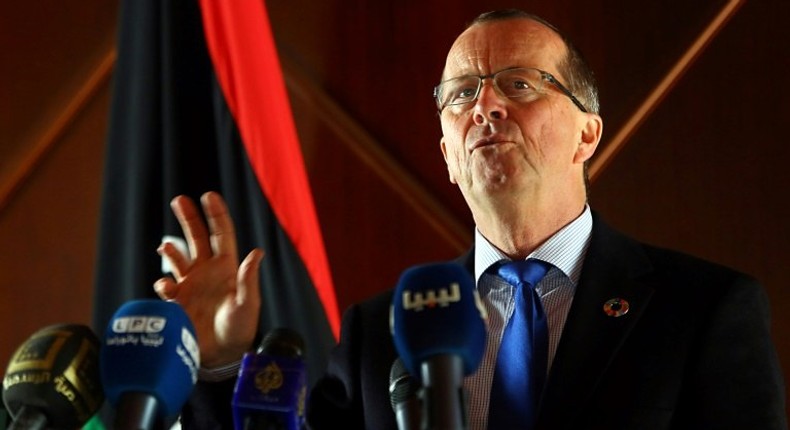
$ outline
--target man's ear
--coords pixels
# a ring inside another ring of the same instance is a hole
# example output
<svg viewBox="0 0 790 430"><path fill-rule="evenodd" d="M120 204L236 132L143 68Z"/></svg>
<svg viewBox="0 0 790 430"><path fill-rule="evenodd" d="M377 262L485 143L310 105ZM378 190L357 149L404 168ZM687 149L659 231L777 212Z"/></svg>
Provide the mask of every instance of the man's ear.
<svg viewBox="0 0 790 430"><path fill-rule="evenodd" d="M580 140L574 158L574 163L583 163L591 158L595 151L601 139L603 126L601 117L599 115L592 113L586 113L587 118L580 133Z"/></svg>
<svg viewBox="0 0 790 430"><path fill-rule="evenodd" d="M444 136L440 139L440 147L448 170L448 174L450 182L454 184L458 184L457 183L449 167L446 144Z"/></svg>

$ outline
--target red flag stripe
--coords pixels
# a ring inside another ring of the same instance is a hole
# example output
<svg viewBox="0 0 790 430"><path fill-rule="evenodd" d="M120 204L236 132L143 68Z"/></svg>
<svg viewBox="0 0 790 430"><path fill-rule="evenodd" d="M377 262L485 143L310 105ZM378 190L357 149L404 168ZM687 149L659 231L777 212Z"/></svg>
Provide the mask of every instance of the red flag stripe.
<svg viewBox="0 0 790 430"><path fill-rule="evenodd" d="M207 46L221 87L230 110L236 122L256 176L277 217L296 248L306 267L321 300L332 331L337 339L340 321L333 284L295 126L264 2L260 0L200 0Z"/></svg>

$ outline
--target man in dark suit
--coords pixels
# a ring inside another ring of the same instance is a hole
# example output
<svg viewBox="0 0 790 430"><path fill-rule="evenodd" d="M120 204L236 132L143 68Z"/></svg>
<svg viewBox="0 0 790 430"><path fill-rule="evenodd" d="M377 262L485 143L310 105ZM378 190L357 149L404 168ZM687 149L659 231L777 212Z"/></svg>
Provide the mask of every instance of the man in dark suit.
<svg viewBox="0 0 790 430"><path fill-rule="evenodd" d="M725 268L672 252L640 244L614 231L594 216L593 230L580 280L544 391L536 429L786 429L783 382L769 335L768 306L764 292L753 279ZM315 386L311 394L311 418L317 428L331 429L333 423L349 423L346 428L395 429L387 390L389 365L396 356L389 337L387 315L391 292L349 309L344 317L340 344L333 353L328 375ZM619 317L607 315L605 304L611 297L628 300L629 312ZM472 270L474 256L472 252L461 260Z"/></svg>
<svg viewBox="0 0 790 430"><path fill-rule="evenodd" d="M488 273L488 268L503 260L541 259L553 265L536 288L547 318L549 333L547 377L533 425L514 422L514 428L563 429L607 428L678 429L690 428L779 429L787 427L784 406L784 384L769 331L768 306L764 291L754 279L726 268L674 252L638 243L609 228L587 205L585 167L600 141L602 129L594 78L578 52L553 26L534 16L513 10L482 15L457 38L448 55L442 79L435 92L443 131L441 145L451 181L459 186L476 222L475 246L459 260L473 275L489 315L488 343L480 368L463 382L469 394L470 429L486 429L498 348L512 311L513 290ZM161 280L154 286L162 298L179 300L192 316L205 315L206 309L221 309L198 324L204 367L220 367L238 360L252 342L259 304L256 274L261 252L253 251L238 270L232 224L219 197L209 193L202 202L214 240L212 244L193 204L180 197L173 206L197 254L196 262L190 265L173 247L163 246L160 251L175 264L177 280ZM309 395L308 419L312 428L396 429L388 391L390 367L397 356L389 332L388 314L391 291L349 309L344 316L340 342L332 354L328 370ZM183 415L187 426L206 428L205 405L215 403L203 386Z"/></svg>

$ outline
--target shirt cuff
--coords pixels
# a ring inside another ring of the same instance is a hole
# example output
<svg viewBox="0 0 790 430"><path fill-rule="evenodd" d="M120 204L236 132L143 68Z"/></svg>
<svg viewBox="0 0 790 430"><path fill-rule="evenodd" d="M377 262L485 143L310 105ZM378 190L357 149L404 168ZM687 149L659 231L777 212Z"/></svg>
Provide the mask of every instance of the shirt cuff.
<svg viewBox="0 0 790 430"><path fill-rule="evenodd" d="M218 382L225 381L232 378L237 378L241 364L241 361L237 361L223 366L207 369L209 368L199 368L198 373L198 380L206 382Z"/></svg>

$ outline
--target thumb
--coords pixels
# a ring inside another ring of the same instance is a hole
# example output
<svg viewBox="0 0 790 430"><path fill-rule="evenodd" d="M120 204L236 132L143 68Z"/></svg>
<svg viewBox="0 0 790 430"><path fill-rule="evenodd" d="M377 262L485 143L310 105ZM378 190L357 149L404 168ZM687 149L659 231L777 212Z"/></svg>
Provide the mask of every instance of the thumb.
<svg viewBox="0 0 790 430"><path fill-rule="evenodd" d="M173 279L168 277L163 277L158 280L154 283L153 287L158 296L163 300L174 300L178 294L179 290L179 286L175 283Z"/></svg>

